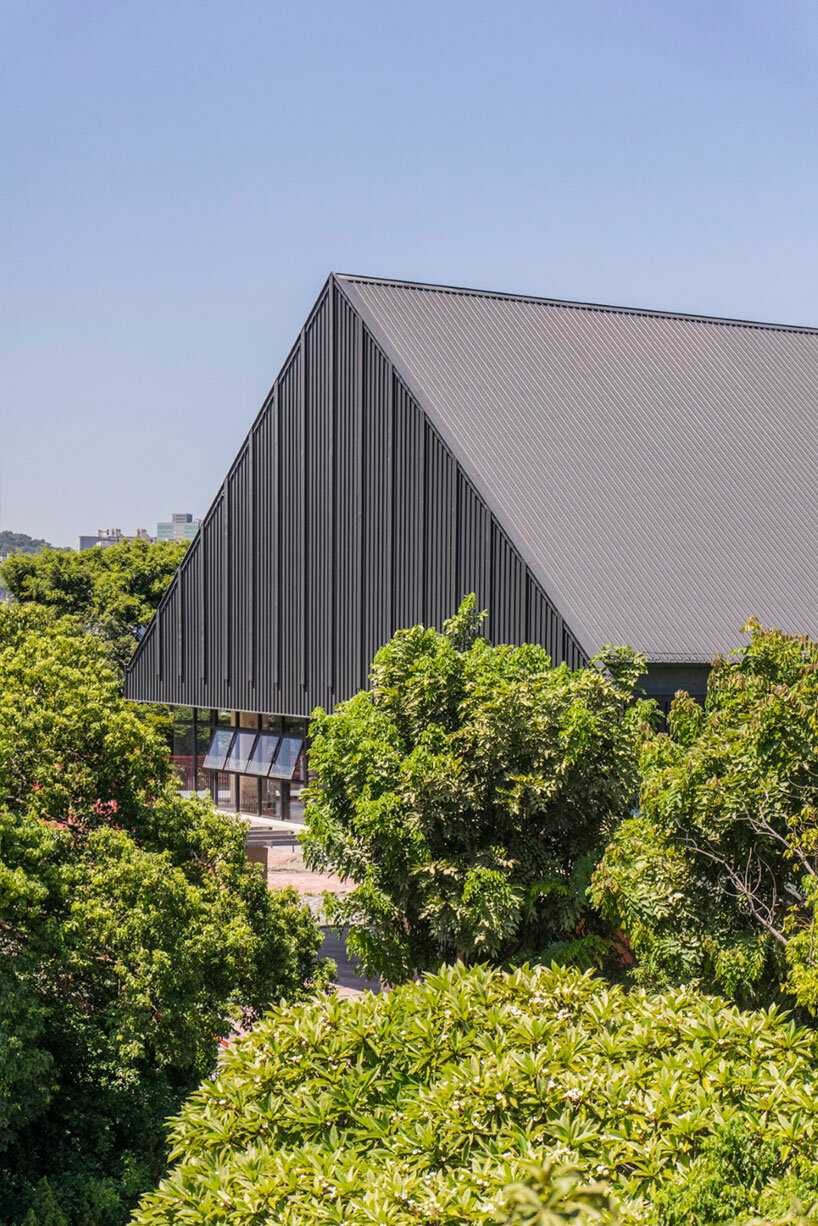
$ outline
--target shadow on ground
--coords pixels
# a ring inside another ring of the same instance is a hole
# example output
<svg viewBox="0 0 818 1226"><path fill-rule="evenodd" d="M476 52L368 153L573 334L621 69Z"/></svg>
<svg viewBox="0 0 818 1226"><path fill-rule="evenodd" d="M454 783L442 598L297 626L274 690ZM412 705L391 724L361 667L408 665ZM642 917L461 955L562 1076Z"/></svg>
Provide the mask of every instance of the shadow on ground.
<svg viewBox="0 0 818 1226"><path fill-rule="evenodd" d="M324 941L319 956L332 958L336 963L338 969L334 981L343 988L358 991L370 990L377 993L381 990L379 980L361 978L357 971L358 961L347 949L345 940L340 939L333 930L322 924L321 929L324 936Z"/></svg>

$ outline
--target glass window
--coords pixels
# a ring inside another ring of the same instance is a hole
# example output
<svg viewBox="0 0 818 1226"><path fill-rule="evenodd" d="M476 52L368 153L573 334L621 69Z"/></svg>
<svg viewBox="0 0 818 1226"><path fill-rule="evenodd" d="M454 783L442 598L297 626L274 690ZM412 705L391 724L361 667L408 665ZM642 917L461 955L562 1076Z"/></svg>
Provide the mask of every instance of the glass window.
<svg viewBox="0 0 818 1226"><path fill-rule="evenodd" d="M256 733L252 731L239 731L235 735L229 755L224 766L225 770L244 774L256 740Z"/></svg>
<svg viewBox="0 0 818 1226"><path fill-rule="evenodd" d="M290 779L299 763L299 759L303 748L303 738L294 736L283 736L281 741L275 761L270 773L271 777Z"/></svg>
<svg viewBox="0 0 818 1226"><path fill-rule="evenodd" d="M172 760L178 783L182 790L191 791L195 789L194 766L194 728L192 723L182 723L174 720L173 731L173 745Z"/></svg>
<svg viewBox="0 0 818 1226"><path fill-rule="evenodd" d="M294 784L291 787L290 795L289 816L291 820L298 822L303 822L305 814L305 806L303 796L302 786Z"/></svg>
<svg viewBox="0 0 818 1226"><path fill-rule="evenodd" d="M210 776L205 773L204 764L212 737L212 729L208 726L197 722L196 727L196 790L208 790L210 786Z"/></svg>
<svg viewBox="0 0 818 1226"><path fill-rule="evenodd" d="M259 715L254 712L240 712L238 722L240 727L251 729L259 729Z"/></svg>
<svg viewBox="0 0 818 1226"><path fill-rule="evenodd" d="M280 716L265 714L261 716L261 728L266 731L280 735L282 731L282 720Z"/></svg>
<svg viewBox="0 0 818 1226"><path fill-rule="evenodd" d="M218 808L235 811L237 807L236 792L236 776L220 772L216 776L215 800Z"/></svg>
<svg viewBox="0 0 818 1226"><path fill-rule="evenodd" d="M283 814L281 784L271 779L261 779L261 812L263 816L281 819Z"/></svg>
<svg viewBox="0 0 818 1226"><path fill-rule="evenodd" d="M214 733L206 756L203 764L205 768L222 771L223 768L231 746L234 734L233 729L219 728Z"/></svg>
<svg viewBox="0 0 818 1226"><path fill-rule="evenodd" d="M253 775L264 776L268 774L275 757L279 741L279 736L261 733L258 738L245 768L246 772Z"/></svg>
<svg viewBox="0 0 818 1226"><path fill-rule="evenodd" d="M259 814L259 789L260 781L256 778L245 776L240 776L237 781L239 786L239 810L246 814Z"/></svg>
<svg viewBox="0 0 818 1226"><path fill-rule="evenodd" d="M228 727L233 725L233 712L220 710L215 712L215 723L220 726Z"/></svg>

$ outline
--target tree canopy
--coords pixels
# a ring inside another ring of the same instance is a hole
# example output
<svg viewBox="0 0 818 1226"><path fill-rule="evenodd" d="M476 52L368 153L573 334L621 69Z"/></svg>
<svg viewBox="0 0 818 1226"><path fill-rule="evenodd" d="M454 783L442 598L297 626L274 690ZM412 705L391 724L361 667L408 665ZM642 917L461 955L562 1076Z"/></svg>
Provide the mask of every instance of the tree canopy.
<svg viewBox="0 0 818 1226"><path fill-rule="evenodd" d="M133 1226L248 1226L265 1221L287 1226L398 1226L587 1221L616 1201L622 1226L679 1226L794 1221L793 1206L809 1209L818 1197L818 1106L814 1092L818 1039L813 1031L800 1029L776 1010L744 1012L689 989L661 994L623 990L575 968L524 967L512 972L457 965L383 995L276 1009L220 1059L216 1075L191 1096L171 1129L175 1167L156 1191L142 1199ZM566 1165L576 1173L572 1180L558 1173Z"/></svg>
<svg viewBox="0 0 818 1226"><path fill-rule="evenodd" d="M644 745L640 813L621 823L594 877L593 895L598 905L626 932L637 961L637 974L645 983L709 983L741 1002L768 1002L784 994L815 1016L818 1009L818 643L750 623L750 643L733 658L714 661L704 710L684 694L676 695L666 730Z"/></svg>
<svg viewBox="0 0 818 1226"><path fill-rule="evenodd" d="M25 533L17 533L6 530L0 530L0 556L8 554L36 554L45 549L54 549L48 542L41 538L33 538Z"/></svg>
<svg viewBox="0 0 818 1226"><path fill-rule="evenodd" d="M318 709L311 722L311 767L316 777L308 793L306 855L313 865L334 870L355 883L351 894L327 902L330 919L350 931L349 942L369 973L381 973L392 983L447 961L503 960L527 950L546 950L592 961L599 955L600 939L592 930L586 893L595 857L615 823L628 813L636 797L638 750L649 708L632 697L644 661L626 650L609 651L585 669L554 668L541 646L491 646L480 634L481 619L471 596L441 632L419 626L398 633L374 658L370 689L339 705L332 715Z"/></svg>
<svg viewBox="0 0 818 1226"><path fill-rule="evenodd" d="M272 1001L303 995L321 971L315 957L321 940L314 918L293 892L271 893L258 870L246 862L244 826L200 799L182 800L175 792L168 754L161 738L120 695L117 674L100 639L83 633L76 619L58 619L39 607L0 605L0 1026L0 1222L19 1221L44 1175L69 1222L117 1223L133 1194L159 1176L164 1160L163 1119L213 1066L220 1039L235 1020L253 1021Z"/></svg>
<svg viewBox="0 0 818 1226"><path fill-rule="evenodd" d="M61 615L77 617L86 629L99 635L108 646L117 665L122 668L129 660L141 632L151 619L165 590L177 569L188 543L172 541L150 542L138 539L106 547L79 552L48 549L35 555L14 555L0 567L0 579L17 602L39 604Z"/></svg>

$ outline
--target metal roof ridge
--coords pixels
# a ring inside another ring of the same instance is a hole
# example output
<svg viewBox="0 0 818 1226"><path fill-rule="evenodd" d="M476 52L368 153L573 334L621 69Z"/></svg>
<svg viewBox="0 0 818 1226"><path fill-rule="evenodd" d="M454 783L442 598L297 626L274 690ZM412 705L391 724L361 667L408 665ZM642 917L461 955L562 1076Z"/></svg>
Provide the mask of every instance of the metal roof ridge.
<svg viewBox="0 0 818 1226"><path fill-rule="evenodd" d="M427 292L485 298L565 309L643 317L728 327L746 328L811 336L818 336L818 327L706 315L692 313L590 302L556 299L510 292L464 287L343 273L332 273L337 281Z"/></svg>

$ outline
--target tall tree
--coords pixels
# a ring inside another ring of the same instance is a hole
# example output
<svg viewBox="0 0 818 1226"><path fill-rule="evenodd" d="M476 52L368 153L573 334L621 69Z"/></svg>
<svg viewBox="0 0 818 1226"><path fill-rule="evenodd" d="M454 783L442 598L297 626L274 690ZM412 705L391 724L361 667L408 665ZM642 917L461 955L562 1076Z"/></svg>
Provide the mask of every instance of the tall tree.
<svg viewBox="0 0 818 1226"><path fill-rule="evenodd" d="M310 790L305 852L313 865L334 870L355 883L351 893L328 904L331 920L350 929L349 942L369 972L383 974L391 983L449 960L506 959L528 949L557 952L593 962L600 952L585 895L596 853L614 824L628 812L636 796L638 749L649 708L631 700L644 661L625 650L611 650L585 669L554 668L541 646L491 646L480 634L481 620L471 596L441 632L420 626L398 633L374 658L370 690L357 695L329 714L319 709L311 722L311 765L316 777Z"/></svg>
<svg viewBox="0 0 818 1226"><path fill-rule="evenodd" d="M91 549L80 552L47 550L35 555L14 555L0 567L0 579L17 602L38 604L51 609L58 615L69 615L79 618L88 631L98 634L108 646L118 667L123 667L132 654L141 632L151 619L187 548L187 542L149 542L138 539L100 549Z"/></svg>
<svg viewBox="0 0 818 1226"><path fill-rule="evenodd" d="M69 1222L117 1223L136 1192L160 1172L164 1157L162 1121L214 1065L220 1039L237 1019L252 1020L277 999L303 996L323 970L315 960L321 937L311 913L292 893L270 893L259 871L246 862L244 827L200 800L183 800L175 793L167 751L159 735L120 696L117 674L102 643L71 619L56 619L40 607L0 606L0 959L0 1222L20 1221L36 1186L45 1176Z"/></svg>
<svg viewBox="0 0 818 1226"><path fill-rule="evenodd" d="M735 658L714 661L704 710L683 693L677 696L670 713L667 733L656 736L644 749L640 812L620 825L595 875L593 891L597 904L626 932L637 960L636 975L646 982L669 984L694 982L717 987L742 1002L769 1002L784 994L815 1015L818 1010L818 643L750 622L750 642Z"/></svg>

